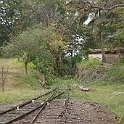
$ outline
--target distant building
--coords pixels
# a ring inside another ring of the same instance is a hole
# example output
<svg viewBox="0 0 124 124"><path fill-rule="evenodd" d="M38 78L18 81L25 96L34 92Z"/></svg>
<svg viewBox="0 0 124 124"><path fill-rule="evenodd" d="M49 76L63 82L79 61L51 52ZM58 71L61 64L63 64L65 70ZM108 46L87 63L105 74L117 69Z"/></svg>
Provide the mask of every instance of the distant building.
<svg viewBox="0 0 124 124"><path fill-rule="evenodd" d="M124 49L121 48L112 50L105 48L104 49L104 54L105 62L111 64L115 62L115 61L118 57L120 53L124 53ZM92 49L90 53L88 55L89 60L90 59L94 59L94 58L98 59L102 61L102 53L101 49Z"/></svg>

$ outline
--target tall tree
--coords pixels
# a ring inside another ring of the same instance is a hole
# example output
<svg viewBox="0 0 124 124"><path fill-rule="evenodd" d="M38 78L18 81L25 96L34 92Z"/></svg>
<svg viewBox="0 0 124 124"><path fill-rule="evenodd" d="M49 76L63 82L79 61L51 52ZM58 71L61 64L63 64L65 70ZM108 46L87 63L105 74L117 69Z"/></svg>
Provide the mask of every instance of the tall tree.
<svg viewBox="0 0 124 124"><path fill-rule="evenodd" d="M115 15L115 10L119 9L124 8L124 4L123 1L117 0L116 1L110 0L104 0L106 1L101 0L95 1L97 2L91 1L80 1L82 0L74 1L73 0L67 4L74 8L77 8L77 11L80 13L86 14L90 16L88 18L87 17L87 22L89 19L89 23L87 23L87 26L91 26L91 25L93 26L92 30L92 34L95 35L96 35L96 41L98 40L100 45L98 46L101 48L102 52L102 58L103 58L102 60L104 61L104 51L105 43L106 39L107 39L114 33L116 29L110 25L112 24L110 23L113 23L113 19L117 20L118 16L112 16ZM89 15L91 15L93 16L91 16Z"/></svg>

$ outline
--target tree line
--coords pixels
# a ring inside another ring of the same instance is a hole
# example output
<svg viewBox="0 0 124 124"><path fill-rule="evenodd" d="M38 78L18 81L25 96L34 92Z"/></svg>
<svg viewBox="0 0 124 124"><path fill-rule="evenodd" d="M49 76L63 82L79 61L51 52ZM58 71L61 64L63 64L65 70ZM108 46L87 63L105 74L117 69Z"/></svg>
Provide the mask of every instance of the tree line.
<svg viewBox="0 0 124 124"><path fill-rule="evenodd" d="M28 73L28 63L32 62L34 64L34 68L47 77L52 76L56 76L75 75L77 67L77 63L81 62L84 57L87 58L87 55L90 49L99 48L102 50L103 60L104 62L104 53L103 49L108 48L113 49L119 47L124 48L124 4L123 0L84 0L49 0L12 0L14 1L6 0L0 0L0 37L1 55L5 57L17 57L24 62L25 66L26 73Z"/></svg>

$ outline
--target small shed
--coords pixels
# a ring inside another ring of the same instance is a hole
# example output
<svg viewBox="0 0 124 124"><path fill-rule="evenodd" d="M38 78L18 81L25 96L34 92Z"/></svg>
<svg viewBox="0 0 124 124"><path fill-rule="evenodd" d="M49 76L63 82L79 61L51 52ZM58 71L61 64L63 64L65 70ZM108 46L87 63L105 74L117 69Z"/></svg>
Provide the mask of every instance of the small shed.
<svg viewBox="0 0 124 124"><path fill-rule="evenodd" d="M105 62L109 64L113 64L118 57L120 53L124 53L124 49L121 48L112 50L105 48L104 48L103 52L104 50L104 54ZM100 49L92 49L90 53L88 55L89 60L90 59L95 59L93 58L98 59L101 61L102 61L102 50Z"/></svg>

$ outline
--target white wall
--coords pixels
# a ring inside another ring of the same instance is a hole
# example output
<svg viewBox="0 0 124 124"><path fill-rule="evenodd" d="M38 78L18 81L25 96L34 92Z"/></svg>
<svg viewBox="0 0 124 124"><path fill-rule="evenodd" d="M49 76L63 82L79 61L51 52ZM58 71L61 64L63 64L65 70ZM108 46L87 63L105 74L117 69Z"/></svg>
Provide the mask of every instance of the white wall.
<svg viewBox="0 0 124 124"><path fill-rule="evenodd" d="M117 54L104 54L106 61L106 63L111 63L111 64L115 62L113 61L117 60L115 59L119 57L118 56ZM88 55L89 59L94 59L95 58L100 60L101 62L102 60L102 54L90 54Z"/></svg>
<svg viewBox="0 0 124 124"><path fill-rule="evenodd" d="M102 61L102 54L89 54L88 57L90 59L94 59L94 58L98 59Z"/></svg>

